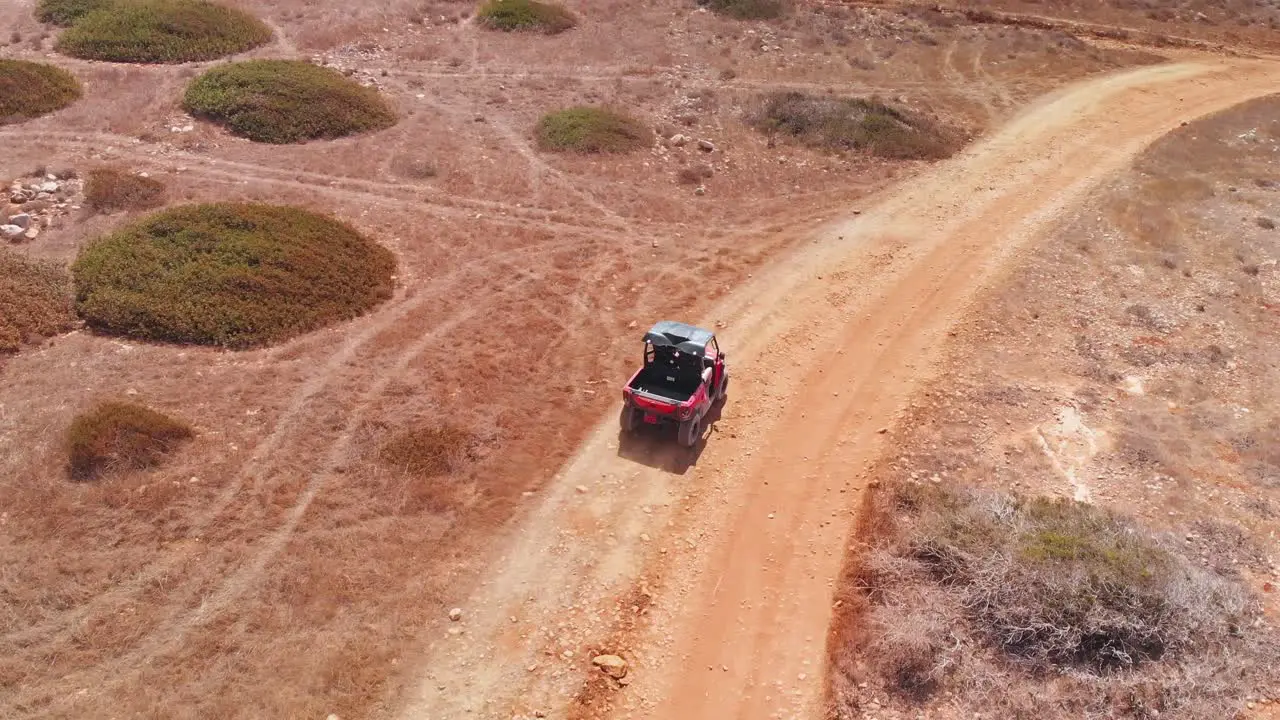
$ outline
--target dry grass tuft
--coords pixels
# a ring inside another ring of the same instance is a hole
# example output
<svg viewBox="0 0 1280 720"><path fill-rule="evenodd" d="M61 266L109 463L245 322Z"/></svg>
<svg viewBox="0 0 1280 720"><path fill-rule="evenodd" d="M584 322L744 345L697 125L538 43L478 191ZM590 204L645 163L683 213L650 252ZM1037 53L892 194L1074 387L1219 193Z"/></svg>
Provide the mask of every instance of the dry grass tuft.
<svg viewBox="0 0 1280 720"><path fill-rule="evenodd" d="M187 424L141 406L124 402L104 401L76 417L67 431L68 471L74 480L90 480L115 471L147 468L157 465L180 445L193 436L193 430Z"/></svg>
<svg viewBox="0 0 1280 720"><path fill-rule="evenodd" d="M383 444L380 450L380 459L388 465L422 477L432 477L446 474L460 469L471 458L476 442L473 434L448 424L421 426L398 434Z"/></svg>
<svg viewBox="0 0 1280 720"><path fill-rule="evenodd" d="M22 345L35 339L54 335L69 330L74 324L70 277L62 265L28 258L8 249L0 249L0 353L16 352Z"/></svg>
<svg viewBox="0 0 1280 720"><path fill-rule="evenodd" d="M482 26L503 31L529 31L547 34L557 34L573 28L577 24L574 15L562 6L556 3L540 2L536 0L490 0L478 9L477 18Z"/></svg>
<svg viewBox="0 0 1280 720"><path fill-rule="evenodd" d="M828 97L792 91L770 93L760 101L758 109L747 120L756 129L771 135L782 133L805 145L830 150L856 150L891 159L938 159L950 156L959 146L958 140L931 121L892 107L873 99Z"/></svg>
<svg viewBox="0 0 1280 720"><path fill-rule="evenodd" d="M184 109L196 116L205 118L225 126L233 134L259 142L282 144L318 139L331 139L390 127L396 123L396 115L376 90L364 87L334 70L302 61L282 60L253 60L219 66L209 71L191 83L184 96Z"/></svg>
<svg viewBox="0 0 1280 720"><path fill-rule="evenodd" d="M6 59L0 59L0 125L18 122L41 116L67 106L81 97L82 92L80 84L70 73L48 64Z"/></svg>
<svg viewBox="0 0 1280 720"><path fill-rule="evenodd" d="M156 63L175 63L210 60L249 50L269 42L273 33L265 24L244 12L203 0L115 0L74 19L57 43L58 51L78 58L119 62Z"/></svg>
<svg viewBox="0 0 1280 720"><path fill-rule="evenodd" d="M210 204L175 208L152 216L88 245L73 265L78 311L95 330L141 339L246 348L277 342L361 314L391 296L395 259L391 253L341 222L294 208L252 204Z"/></svg>
<svg viewBox="0 0 1280 720"><path fill-rule="evenodd" d="M753 20L774 19L782 16L788 9L786 0L699 0L699 4L707 7L717 13L740 20Z"/></svg>
<svg viewBox="0 0 1280 720"><path fill-rule="evenodd" d="M155 209L165 203L165 189L163 184L156 180L140 176L118 168L106 167L91 170L87 176L85 184L85 204L97 211L108 213L121 211Z"/></svg>
<svg viewBox="0 0 1280 720"><path fill-rule="evenodd" d="M1117 515L1082 503L901 483L874 494L868 515L877 518L846 579L848 606L864 614L856 624L845 620L834 644L838 704L846 716L856 716L859 683L874 678L886 691L907 701L924 702L944 690L973 701L993 702L997 717L1014 717L1062 706L1077 714L1126 714L1136 686L1154 710L1197 717L1222 717L1259 680L1278 640L1252 625L1260 610L1242 584L1194 566L1165 543ZM1021 676L1064 678L1055 692L1036 699L987 694ZM863 651L848 644L857 635Z"/></svg>
<svg viewBox="0 0 1280 720"><path fill-rule="evenodd" d="M573 107L544 115L537 124L535 134L539 145L543 150L584 153L625 153L646 147L652 141L652 134L637 120L620 112L603 108L585 107Z"/></svg>

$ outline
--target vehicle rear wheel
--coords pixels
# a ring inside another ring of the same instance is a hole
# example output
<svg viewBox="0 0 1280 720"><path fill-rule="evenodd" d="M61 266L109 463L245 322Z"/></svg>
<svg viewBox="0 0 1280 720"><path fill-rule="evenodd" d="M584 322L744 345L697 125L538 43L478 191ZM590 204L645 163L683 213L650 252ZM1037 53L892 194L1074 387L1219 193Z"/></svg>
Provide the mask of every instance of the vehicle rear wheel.
<svg viewBox="0 0 1280 720"><path fill-rule="evenodd" d="M696 444L700 437L700 422L697 418L680 423L678 437L679 443L685 447L692 447Z"/></svg>
<svg viewBox="0 0 1280 720"><path fill-rule="evenodd" d="M629 405L624 405L621 412L620 421L621 428L624 432L629 433L633 432L638 422L638 413L637 409Z"/></svg>

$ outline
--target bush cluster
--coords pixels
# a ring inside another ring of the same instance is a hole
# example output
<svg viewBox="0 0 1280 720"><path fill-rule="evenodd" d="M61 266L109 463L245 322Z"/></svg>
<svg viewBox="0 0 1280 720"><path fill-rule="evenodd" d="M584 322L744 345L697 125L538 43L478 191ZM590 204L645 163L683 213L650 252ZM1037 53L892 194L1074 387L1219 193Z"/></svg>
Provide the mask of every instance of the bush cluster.
<svg viewBox="0 0 1280 720"><path fill-rule="evenodd" d="M394 255L341 222L295 208L253 204L210 204L180 207L161 212L89 244L73 265L76 306L81 316L97 331L140 339L244 348L274 343L361 314L389 297L393 289Z"/></svg>
<svg viewBox="0 0 1280 720"><path fill-rule="evenodd" d="M934 123L872 99L820 96L794 91L770 93L761 99L758 109L747 119L754 128L769 134L782 134L808 146L832 150L856 150L891 159L937 159L949 156L957 147L956 141Z"/></svg>
<svg viewBox="0 0 1280 720"><path fill-rule="evenodd" d="M136 404L105 400L74 419L67 432L68 471L72 478L79 480L90 480L111 472L132 469L142 469L156 465L181 444L193 436L193 431L187 424Z"/></svg>
<svg viewBox="0 0 1280 720"><path fill-rule="evenodd" d="M16 352L22 345L37 339L54 335L70 329L75 319L72 302L70 277L62 265L33 259L7 249L0 248L0 354Z"/></svg>
<svg viewBox="0 0 1280 720"><path fill-rule="evenodd" d="M333 70L301 61L279 60L251 60L216 67L195 80L186 91L183 104L189 113L224 125L233 134L266 143L292 143L315 139L329 139L390 127L396 122L395 114L376 90L364 87Z"/></svg>
<svg viewBox="0 0 1280 720"><path fill-rule="evenodd" d="M572 13L558 4L533 0L489 0L478 9L478 20L484 26L495 30L510 31L531 31L549 34L556 34L572 28L576 25L576 20Z"/></svg>
<svg viewBox="0 0 1280 720"><path fill-rule="evenodd" d="M41 116L65 107L81 97L82 90L78 81L69 73L52 65L18 60L0 59L0 126Z"/></svg>
<svg viewBox="0 0 1280 720"><path fill-rule="evenodd" d="M110 213L125 210L139 210L152 209L164 204L165 198L165 189L163 184L156 180L111 167L93 169L88 173L85 183L85 203L91 208L100 212Z"/></svg>
<svg viewBox="0 0 1280 720"><path fill-rule="evenodd" d="M535 136L540 147L545 150L585 153L623 153L646 147L652 141L652 133L636 120L622 113L608 109L589 107L574 107L543 115L535 129Z"/></svg>
<svg viewBox="0 0 1280 720"><path fill-rule="evenodd" d="M121 62L152 63L175 63L209 60L249 50L270 41L273 33L264 23L243 12L204 0L112 0L97 6L92 3L61 3L69 6L50 16L55 18L70 17L71 25L58 40L56 49L66 54L85 59ZM89 10L83 14L75 15L83 9Z"/></svg>

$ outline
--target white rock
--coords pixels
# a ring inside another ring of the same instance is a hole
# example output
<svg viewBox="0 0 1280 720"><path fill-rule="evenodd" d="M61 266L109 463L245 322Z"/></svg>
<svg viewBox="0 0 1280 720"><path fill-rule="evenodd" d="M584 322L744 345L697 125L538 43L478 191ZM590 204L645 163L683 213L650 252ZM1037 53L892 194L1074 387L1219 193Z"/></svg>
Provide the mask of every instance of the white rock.
<svg viewBox="0 0 1280 720"><path fill-rule="evenodd" d="M716 146L710 141L704 139L698 141L698 145L701 150L708 152L712 152L716 150Z"/></svg>
<svg viewBox="0 0 1280 720"><path fill-rule="evenodd" d="M620 679L626 676L628 671L628 665L626 661L617 655L601 655L593 658L592 663L607 674L616 679Z"/></svg>
<svg viewBox="0 0 1280 720"><path fill-rule="evenodd" d="M7 224L5 225L0 225L0 235L3 235L7 239L14 239L24 234L24 228L14 225Z"/></svg>
<svg viewBox="0 0 1280 720"><path fill-rule="evenodd" d="M676 134L671 137L668 142L670 146L675 147L683 146L688 140L688 138L682 134Z"/></svg>
<svg viewBox="0 0 1280 720"><path fill-rule="evenodd" d="M27 229L23 235L26 240L33 240L37 238L41 231L39 227L34 226Z"/></svg>
<svg viewBox="0 0 1280 720"><path fill-rule="evenodd" d="M449 611L449 616L450 620L456 622L461 620L463 613L462 609L455 607Z"/></svg>
<svg viewBox="0 0 1280 720"><path fill-rule="evenodd" d="M40 192L56 193L60 188L59 182L54 181L47 181L38 185L36 189Z"/></svg>

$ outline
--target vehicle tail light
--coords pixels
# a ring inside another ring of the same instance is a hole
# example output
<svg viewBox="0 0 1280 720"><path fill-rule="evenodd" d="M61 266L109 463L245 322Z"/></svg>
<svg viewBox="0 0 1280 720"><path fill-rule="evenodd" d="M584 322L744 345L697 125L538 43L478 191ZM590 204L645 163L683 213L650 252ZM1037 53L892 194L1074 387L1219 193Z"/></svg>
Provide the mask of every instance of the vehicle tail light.
<svg viewBox="0 0 1280 720"><path fill-rule="evenodd" d="M681 406L678 412L678 416L680 420L688 420L691 416L693 412L692 406Z"/></svg>

